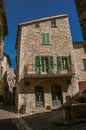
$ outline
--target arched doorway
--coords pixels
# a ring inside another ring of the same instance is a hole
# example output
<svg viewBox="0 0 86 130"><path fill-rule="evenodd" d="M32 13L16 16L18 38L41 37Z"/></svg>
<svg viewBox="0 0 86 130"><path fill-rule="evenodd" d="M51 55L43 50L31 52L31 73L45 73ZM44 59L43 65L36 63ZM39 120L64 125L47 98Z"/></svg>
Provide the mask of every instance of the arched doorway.
<svg viewBox="0 0 86 130"><path fill-rule="evenodd" d="M38 86L36 87L35 88L35 101L36 107L43 107L44 105L44 92L43 87L39 86Z"/></svg>
<svg viewBox="0 0 86 130"><path fill-rule="evenodd" d="M61 87L58 85L55 85L51 86L52 100L52 106L54 107L58 107L56 106L60 107L62 103L62 94Z"/></svg>

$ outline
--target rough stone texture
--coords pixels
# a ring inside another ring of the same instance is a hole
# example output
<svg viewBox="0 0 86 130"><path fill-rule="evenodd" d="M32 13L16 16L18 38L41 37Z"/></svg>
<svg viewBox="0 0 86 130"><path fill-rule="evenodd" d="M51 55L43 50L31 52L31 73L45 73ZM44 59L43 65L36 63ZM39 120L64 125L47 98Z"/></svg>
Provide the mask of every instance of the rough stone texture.
<svg viewBox="0 0 86 130"><path fill-rule="evenodd" d="M3 55L3 59L1 65L2 69L3 67L2 72L2 77L3 77L9 68L10 64L9 63L8 57L5 55Z"/></svg>
<svg viewBox="0 0 86 130"><path fill-rule="evenodd" d="M46 108L47 105L52 107L53 109L52 102L52 97L51 90L51 86L56 84L61 86L62 94L62 98L63 96L62 102L65 103L66 101L66 96L68 95L73 96L77 93L78 89L77 80L76 82L75 77L69 76L64 75L69 73L68 72L64 72L60 74L63 76L58 77L57 71L57 67L55 67L55 74L57 77L55 77L49 78L48 75L42 78L29 78L32 73L34 76L35 74L35 56L39 56L37 55L44 56L53 56L54 60L54 64L57 64L57 57L58 55L63 56L68 56L70 53L72 57L73 70L72 74L75 73L76 73L73 58L73 47L70 30L69 26L68 17L67 15L62 15L60 16L52 17L38 20L21 24L19 26L17 42L17 44L16 46L18 50L17 63L17 89L16 100L18 101L16 105L18 109L19 110L24 103L26 106L26 111L31 110L35 108L35 98L34 91L36 86L43 86L44 90L44 107ZM50 33L50 45L43 45L42 42L42 33L45 32ZM30 84L31 85L25 86L23 77L26 75L24 70L26 65L27 66L28 66L26 71L29 76L29 77L27 75L27 79ZM52 20L54 19L56 20L56 24L57 26L52 28L51 25L51 20ZM35 25L38 21L39 23L40 28L35 28ZM71 80L71 84L67 84L66 80Z"/></svg>
<svg viewBox="0 0 86 130"><path fill-rule="evenodd" d="M6 53L3 57L2 66L1 64L2 70L2 76L3 80L2 87L2 91L4 98L4 103L8 103L13 102L14 98L14 94L13 90L15 86L16 76L13 68L10 68L10 63L9 58L7 54Z"/></svg>
<svg viewBox="0 0 86 130"><path fill-rule="evenodd" d="M86 19L86 1L84 0L83 1L79 0L75 0L75 3L78 15L80 23L81 29L83 36L84 40L86 40L86 21L85 23Z"/></svg>
<svg viewBox="0 0 86 130"><path fill-rule="evenodd" d="M73 44L74 52L73 50L74 54L74 63L76 64L76 68L78 79L78 81L86 81L86 70L84 70L83 58L84 59L86 59L86 53L84 51L84 42L74 42Z"/></svg>
<svg viewBox="0 0 86 130"><path fill-rule="evenodd" d="M9 61L9 59L7 55L3 55L3 59L1 65L1 76L3 80L2 83L1 87L2 85L2 92L4 96L4 88L6 84L6 73L10 66Z"/></svg>
<svg viewBox="0 0 86 130"><path fill-rule="evenodd" d="M13 89L15 86L16 79L16 75L13 68L9 68L7 71L7 80L9 87L9 91L13 93Z"/></svg>

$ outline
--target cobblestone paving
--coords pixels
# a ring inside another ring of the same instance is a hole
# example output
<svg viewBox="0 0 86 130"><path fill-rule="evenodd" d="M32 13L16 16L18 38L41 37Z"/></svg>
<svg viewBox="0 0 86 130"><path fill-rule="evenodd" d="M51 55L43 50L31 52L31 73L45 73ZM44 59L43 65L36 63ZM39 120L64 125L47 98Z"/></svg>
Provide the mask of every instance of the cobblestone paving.
<svg viewBox="0 0 86 130"><path fill-rule="evenodd" d="M5 120L0 120L0 130L18 130L18 129L15 124L11 122L11 119L3 119Z"/></svg>
<svg viewBox="0 0 86 130"><path fill-rule="evenodd" d="M86 130L86 123L76 124L78 125L66 126L59 126L56 121L60 120L61 116L61 113L57 113L57 116L56 113L48 112L46 113L45 113L30 115L22 118L26 121L26 122L31 129L32 127L32 130Z"/></svg>
<svg viewBox="0 0 86 130"><path fill-rule="evenodd" d="M0 109L0 130L31 130L24 120L16 114L14 113L12 109L14 108L11 107L4 107Z"/></svg>
<svg viewBox="0 0 86 130"><path fill-rule="evenodd" d="M18 130L15 124L13 123L12 122L11 118L14 118L14 114L8 111L0 109L0 130Z"/></svg>

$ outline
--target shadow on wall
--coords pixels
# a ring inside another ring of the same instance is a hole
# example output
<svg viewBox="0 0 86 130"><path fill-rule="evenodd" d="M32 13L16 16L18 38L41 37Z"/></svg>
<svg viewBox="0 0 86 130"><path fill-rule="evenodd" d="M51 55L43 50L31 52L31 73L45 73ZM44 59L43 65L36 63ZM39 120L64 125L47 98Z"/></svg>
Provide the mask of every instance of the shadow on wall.
<svg viewBox="0 0 86 130"><path fill-rule="evenodd" d="M7 73L5 73L3 77L3 104L6 105L15 105L15 88L16 87L12 88L12 92L10 91L9 86L7 80Z"/></svg>

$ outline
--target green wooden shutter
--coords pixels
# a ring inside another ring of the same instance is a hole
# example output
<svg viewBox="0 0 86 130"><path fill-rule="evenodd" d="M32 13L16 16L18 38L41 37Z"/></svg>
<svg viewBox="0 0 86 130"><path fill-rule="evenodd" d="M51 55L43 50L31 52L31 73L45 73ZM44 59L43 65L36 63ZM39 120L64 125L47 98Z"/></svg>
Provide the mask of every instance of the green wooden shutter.
<svg viewBox="0 0 86 130"><path fill-rule="evenodd" d="M50 42L50 40L49 33L46 33L46 44L49 44Z"/></svg>
<svg viewBox="0 0 86 130"><path fill-rule="evenodd" d="M49 33L42 33L42 43L45 44L49 44L50 42L50 40Z"/></svg>
<svg viewBox="0 0 86 130"><path fill-rule="evenodd" d="M54 73L54 67L53 60L53 56L49 56L49 69L52 74Z"/></svg>
<svg viewBox="0 0 86 130"><path fill-rule="evenodd" d="M62 58L63 57L59 56L57 58L57 66L58 70L62 70Z"/></svg>
<svg viewBox="0 0 86 130"><path fill-rule="evenodd" d="M42 43L45 44L46 44L46 34L44 33L42 33Z"/></svg>
<svg viewBox="0 0 86 130"><path fill-rule="evenodd" d="M68 62L68 68L70 68L72 64L71 55L69 55L67 59L69 60L67 60Z"/></svg>
<svg viewBox="0 0 86 130"><path fill-rule="evenodd" d="M40 56L36 56L36 73L37 75L40 71Z"/></svg>
<svg viewBox="0 0 86 130"><path fill-rule="evenodd" d="M72 62L71 55L69 55L69 65L72 65Z"/></svg>

